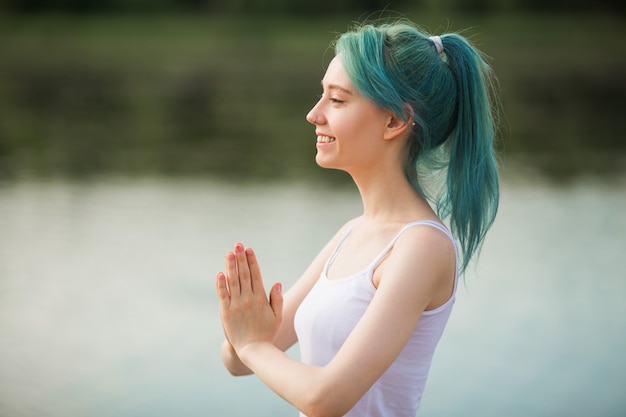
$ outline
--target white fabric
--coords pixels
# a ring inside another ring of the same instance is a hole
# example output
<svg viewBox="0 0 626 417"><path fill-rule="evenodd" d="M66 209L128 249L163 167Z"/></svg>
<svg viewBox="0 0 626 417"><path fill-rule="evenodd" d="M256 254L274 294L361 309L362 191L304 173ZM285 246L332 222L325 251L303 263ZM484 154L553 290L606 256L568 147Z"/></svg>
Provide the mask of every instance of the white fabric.
<svg viewBox="0 0 626 417"><path fill-rule="evenodd" d="M343 245L349 233L344 238L328 261L319 279L297 310L294 322L300 348L302 362L317 366L325 366L333 358L364 313L376 292L372 279L374 269L389 251L402 233L409 228L422 225L434 227L446 234L454 242L456 252L456 243L448 230L439 223L432 221L420 221L406 224L375 260L363 272L341 279L327 279L328 268ZM350 417L414 417L420 403L434 352L449 317L454 301L458 278L458 272L455 276L453 293L446 303L435 309L424 312L405 347L387 370L345 416Z"/></svg>

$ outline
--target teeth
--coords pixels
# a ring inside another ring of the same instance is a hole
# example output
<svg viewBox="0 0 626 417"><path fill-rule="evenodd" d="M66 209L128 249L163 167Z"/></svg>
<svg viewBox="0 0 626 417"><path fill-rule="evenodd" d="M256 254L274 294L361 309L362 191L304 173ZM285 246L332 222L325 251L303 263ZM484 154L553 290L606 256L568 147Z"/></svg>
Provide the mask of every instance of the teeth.
<svg viewBox="0 0 626 417"><path fill-rule="evenodd" d="M317 142L320 143L328 143L336 141L334 137L324 136L318 136L317 138Z"/></svg>

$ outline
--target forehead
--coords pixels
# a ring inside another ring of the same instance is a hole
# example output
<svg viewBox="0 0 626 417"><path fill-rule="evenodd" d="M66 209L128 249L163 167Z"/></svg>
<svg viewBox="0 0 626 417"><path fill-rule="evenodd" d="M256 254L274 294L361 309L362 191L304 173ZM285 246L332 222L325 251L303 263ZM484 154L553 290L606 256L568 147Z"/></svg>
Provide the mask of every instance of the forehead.
<svg viewBox="0 0 626 417"><path fill-rule="evenodd" d="M342 90L348 93L354 93L354 88L346 73L339 55L336 55L329 65L322 81L322 86L325 88Z"/></svg>

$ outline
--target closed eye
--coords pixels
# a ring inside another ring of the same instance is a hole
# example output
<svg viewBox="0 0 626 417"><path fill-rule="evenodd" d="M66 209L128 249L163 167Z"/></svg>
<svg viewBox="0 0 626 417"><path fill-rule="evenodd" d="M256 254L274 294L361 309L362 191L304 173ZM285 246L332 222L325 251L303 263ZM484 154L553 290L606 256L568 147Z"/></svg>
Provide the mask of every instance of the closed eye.
<svg viewBox="0 0 626 417"><path fill-rule="evenodd" d="M329 101L334 104L341 104L345 103L345 101L335 97L329 97L328 100ZM325 98L323 93L317 95L317 100L319 101Z"/></svg>

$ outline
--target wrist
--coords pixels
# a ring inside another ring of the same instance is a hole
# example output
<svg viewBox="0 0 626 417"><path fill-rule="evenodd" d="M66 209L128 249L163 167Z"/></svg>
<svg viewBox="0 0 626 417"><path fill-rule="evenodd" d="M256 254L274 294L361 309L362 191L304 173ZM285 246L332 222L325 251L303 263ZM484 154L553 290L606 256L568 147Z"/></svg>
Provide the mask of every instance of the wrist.
<svg viewBox="0 0 626 417"><path fill-rule="evenodd" d="M241 347L235 349L236 353L241 361L248 367L252 367L256 359L263 355L263 352L267 352L272 349L277 349L272 343L263 341L254 342L248 343Z"/></svg>

